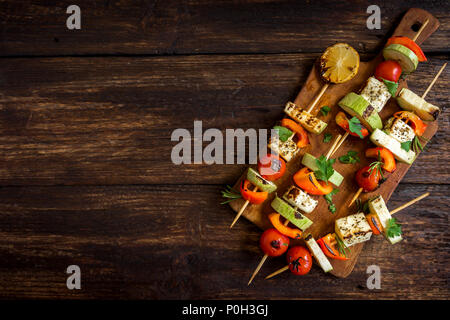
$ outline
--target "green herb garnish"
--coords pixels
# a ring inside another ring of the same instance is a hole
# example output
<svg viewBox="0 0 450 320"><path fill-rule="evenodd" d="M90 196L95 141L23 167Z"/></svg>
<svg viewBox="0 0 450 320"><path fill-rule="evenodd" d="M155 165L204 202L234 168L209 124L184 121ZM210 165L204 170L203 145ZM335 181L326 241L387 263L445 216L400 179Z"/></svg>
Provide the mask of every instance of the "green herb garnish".
<svg viewBox="0 0 450 320"><path fill-rule="evenodd" d="M401 144L401 148L404 150L408 152L409 150L410 152L412 141L405 141L407 142L402 142Z"/></svg>
<svg viewBox="0 0 450 320"><path fill-rule="evenodd" d="M327 160L325 156L321 155L317 160L316 158L316 165L317 163L318 170L314 171L314 174L316 178L323 181L328 182L328 179L334 174L334 170L332 166L334 164L335 160L336 159L331 159Z"/></svg>
<svg viewBox="0 0 450 320"><path fill-rule="evenodd" d="M416 136L415 136L412 142L413 147L412 147L414 152L417 153L419 152L420 151L418 150L423 151L423 148L418 137Z"/></svg>
<svg viewBox="0 0 450 320"><path fill-rule="evenodd" d="M327 106L323 106L320 110L320 113L321 111L322 115L327 116L329 112L331 109L331 108Z"/></svg>
<svg viewBox="0 0 450 320"><path fill-rule="evenodd" d="M389 238L392 238L396 236L401 236L402 234L401 225L397 223L395 218L392 218L387 221L386 229L386 233Z"/></svg>
<svg viewBox="0 0 450 320"><path fill-rule="evenodd" d="M285 127L281 126L275 126L273 129L277 131L278 135L280 141L285 142L286 142L293 133L292 131Z"/></svg>
<svg viewBox="0 0 450 320"><path fill-rule="evenodd" d="M383 79L382 79L388 90L392 96L393 97L395 97L398 87L398 83L391 81Z"/></svg>
<svg viewBox="0 0 450 320"><path fill-rule="evenodd" d="M227 185L225 189L221 191L222 195L222 197L229 199L221 203L221 204L225 204L237 199L242 198L242 196L240 193L240 192L235 191L231 186Z"/></svg>
<svg viewBox="0 0 450 320"><path fill-rule="evenodd" d="M371 175L373 171L373 170L377 170L383 180L384 180L383 172L382 168L384 164L381 160L380 150L379 152L378 150L378 160L373 162L369 165L369 174Z"/></svg>
<svg viewBox="0 0 450 320"><path fill-rule="evenodd" d="M349 131L353 133L355 133L362 139L364 139L364 137L362 134L362 126L359 119L355 117L353 117L348 121L349 125Z"/></svg>
<svg viewBox="0 0 450 320"><path fill-rule="evenodd" d="M325 133L324 136L323 142L326 143L330 142L332 138L332 134L328 133Z"/></svg>
<svg viewBox="0 0 450 320"><path fill-rule="evenodd" d="M332 201L332 196L339 192L339 189L333 189L331 192L325 195L324 196L324 197L328 204L329 205L328 208L331 213L335 213L336 211L336 207Z"/></svg>
<svg viewBox="0 0 450 320"><path fill-rule="evenodd" d="M337 248L341 256L347 257L347 252L351 251L350 250L339 237L338 235L335 235L336 245L337 243Z"/></svg>
<svg viewBox="0 0 450 320"><path fill-rule="evenodd" d="M341 163L350 164L354 164L361 161L360 160L360 159L357 151L350 150L347 154L338 158Z"/></svg>
<svg viewBox="0 0 450 320"><path fill-rule="evenodd" d="M369 201L362 203L361 199L357 199L355 202L357 210L357 212L363 212L367 214L370 213L369 206Z"/></svg>

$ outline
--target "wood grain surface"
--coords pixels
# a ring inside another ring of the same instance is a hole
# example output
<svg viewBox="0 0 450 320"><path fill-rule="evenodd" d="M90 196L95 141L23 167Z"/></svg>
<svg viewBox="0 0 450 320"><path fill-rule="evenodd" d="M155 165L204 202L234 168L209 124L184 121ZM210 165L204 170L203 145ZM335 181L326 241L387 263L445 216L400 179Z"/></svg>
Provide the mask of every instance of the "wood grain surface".
<svg viewBox="0 0 450 320"><path fill-rule="evenodd" d="M374 57L408 8L418 6L431 12L441 23L441 27L422 46L430 60L409 77L408 84L414 91L423 92L441 65L449 59L449 1L381 1L382 25L381 30L369 30L365 27L369 2L267 1L76 1L82 11L82 30L67 31L65 9L71 2L2 0L0 6L0 225L0 299L96 298L145 299L286 299L448 299L449 205L449 110L445 109L439 120L440 129L397 188L387 205L391 209L427 191L432 193L430 197L398 215L405 229L405 239L400 246L391 246L380 237L366 244L353 273L344 280L325 275L316 265L307 277L295 277L286 273L270 281L257 280L248 288L246 283L260 252L257 243L261 230L244 219L229 232L228 226L234 214L228 206L220 206L220 191L225 184L232 184L247 165L173 165L170 160L172 131L177 128L193 129L193 120L202 120L204 128L268 128L281 117L284 103L296 97L318 55L332 42L344 41L357 48L366 62ZM447 85L450 79L448 68L427 97L429 101L444 108L448 106ZM82 290L67 290L66 285L66 267L77 263L82 269ZM380 266L382 274L381 290L369 290L366 286L366 267L373 264ZM266 275L285 264L281 257L266 263L260 273Z"/></svg>

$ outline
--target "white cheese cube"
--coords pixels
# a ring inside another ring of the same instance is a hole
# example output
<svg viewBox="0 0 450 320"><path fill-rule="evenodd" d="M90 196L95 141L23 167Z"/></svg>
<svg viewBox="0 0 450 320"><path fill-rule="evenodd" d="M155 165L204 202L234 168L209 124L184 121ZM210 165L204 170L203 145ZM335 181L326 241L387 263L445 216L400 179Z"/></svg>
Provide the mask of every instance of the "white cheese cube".
<svg viewBox="0 0 450 320"><path fill-rule="evenodd" d="M365 217L364 213L360 212L360 213L355 214L345 217L336 220L335 225L335 231L338 236L342 239L344 243L347 247L370 240L372 233L372 231Z"/></svg>
<svg viewBox="0 0 450 320"><path fill-rule="evenodd" d="M278 154L284 159L288 162L298 153L299 149L296 144L292 139L288 139L287 141L283 142L277 137L272 137L269 142L269 147L274 153Z"/></svg>
<svg viewBox="0 0 450 320"><path fill-rule="evenodd" d="M323 270L324 272L328 272L332 270L333 270L333 268L328 259L323 252L311 234L307 234L305 238L305 242L309 249L312 255L313 255L317 262Z"/></svg>
<svg viewBox="0 0 450 320"><path fill-rule="evenodd" d="M401 235L392 237L388 237L386 233L386 229L388 222L392 217L388 209L387 208L383 198L381 196L377 196L377 197L369 201L369 209L372 214L376 214L381 223L383 228L383 232L386 238L387 239L392 243L390 244L394 244L402 240L402 236Z"/></svg>
<svg viewBox="0 0 450 320"><path fill-rule="evenodd" d="M401 148L400 142L395 139L381 130L377 129L371 133L370 139L375 145L389 149L397 160L404 162L408 164L412 164L416 157L415 151L411 150L407 151Z"/></svg>
<svg viewBox="0 0 450 320"><path fill-rule="evenodd" d="M407 124L403 121L401 119L397 119L392 117L386 122L385 129L386 133L401 143L409 141L412 141L415 136L414 130Z"/></svg>
<svg viewBox="0 0 450 320"><path fill-rule="evenodd" d="M319 134L326 128L327 124L321 120L304 110L299 106L289 101L286 105L284 110L287 115L292 118L299 123L308 131L312 133Z"/></svg>
<svg viewBox="0 0 450 320"><path fill-rule="evenodd" d="M318 203L318 201L314 199L309 195L299 188L295 186L291 186L288 190L283 196L284 199L290 204L296 207L305 213L311 213L316 207Z"/></svg>
<svg viewBox="0 0 450 320"><path fill-rule="evenodd" d="M360 95L367 100L374 109L378 112L380 112L391 97L391 95L385 84L381 82L374 77L371 77L367 80L366 85L362 91L361 91Z"/></svg>

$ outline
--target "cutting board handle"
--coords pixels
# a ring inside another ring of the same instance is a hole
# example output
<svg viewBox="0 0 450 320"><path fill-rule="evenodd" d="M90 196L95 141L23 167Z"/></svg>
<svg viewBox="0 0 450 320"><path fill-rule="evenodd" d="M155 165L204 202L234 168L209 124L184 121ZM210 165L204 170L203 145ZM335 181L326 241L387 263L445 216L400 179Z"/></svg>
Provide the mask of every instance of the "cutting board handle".
<svg viewBox="0 0 450 320"><path fill-rule="evenodd" d="M405 36L413 39L415 35L420 28L423 23L428 19L429 21L428 23L421 33L416 41L417 44L420 44L426 40L430 35L436 31L440 24L439 22L432 14L425 10L417 8L411 8L406 12L401 21L395 30L393 35L400 36Z"/></svg>

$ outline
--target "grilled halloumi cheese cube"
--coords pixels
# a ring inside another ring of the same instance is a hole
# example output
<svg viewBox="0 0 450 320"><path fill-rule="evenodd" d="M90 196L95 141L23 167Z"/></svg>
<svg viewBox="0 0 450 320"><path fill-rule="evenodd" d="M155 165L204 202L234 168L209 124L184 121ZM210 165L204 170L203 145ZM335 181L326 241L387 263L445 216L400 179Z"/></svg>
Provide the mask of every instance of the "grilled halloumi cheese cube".
<svg viewBox="0 0 450 320"><path fill-rule="evenodd" d="M397 118L391 117L386 123L384 128L386 133L401 143L409 141L412 141L415 136L414 130L413 130L410 126L400 119L395 119Z"/></svg>
<svg viewBox="0 0 450 320"><path fill-rule="evenodd" d="M325 255L311 234L309 234L305 236L305 242L309 249L311 253L324 272L328 272L333 270L333 268L327 257Z"/></svg>
<svg viewBox="0 0 450 320"><path fill-rule="evenodd" d="M391 95L385 84L381 82L374 77L370 77L367 81L365 86L361 92L360 95L367 100L370 104L377 112L381 111L389 99L390 99Z"/></svg>
<svg viewBox="0 0 450 320"><path fill-rule="evenodd" d="M403 88L399 93L397 98L397 102L402 109L414 112L422 119L428 121L433 121L437 119L441 111L440 108L434 105L427 102L422 98L407 88Z"/></svg>
<svg viewBox="0 0 450 320"><path fill-rule="evenodd" d="M298 153L299 149L296 144L292 139L288 139L287 141L283 142L277 137L272 137L269 142L269 143L268 147L274 152L280 155L287 162L288 162Z"/></svg>
<svg viewBox="0 0 450 320"><path fill-rule="evenodd" d="M321 120L304 110L299 106L291 102L288 102L285 107L284 112L290 117L301 124L306 130L312 133L319 134L326 128L327 124Z"/></svg>
<svg viewBox="0 0 450 320"><path fill-rule="evenodd" d="M401 148L401 143L392 137L381 130L377 129L371 133L370 139L375 145L389 149L397 160L404 162L408 164L412 164L416 157L416 153L412 150L407 151Z"/></svg>
<svg viewBox="0 0 450 320"><path fill-rule="evenodd" d="M392 217L388 209L387 208L383 198L381 196L377 196L377 197L369 201L369 209L371 213L377 215L377 216L381 223L383 228L383 232L386 238L387 239L392 243L390 244L394 244L402 240L402 236L398 235L393 237L388 237L387 233L386 232L386 227L388 223L388 222Z"/></svg>
<svg viewBox="0 0 450 320"><path fill-rule="evenodd" d="M295 186L291 186L288 190L283 196L284 199L290 204L296 207L305 213L311 213L316 207L318 203L318 201L314 199L309 195L299 188Z"/></svg>
<svg viewBox="0 0 450 320"><path fill-rule="evenodd" d="M335 230L336 234L342 239L344 243L347 247L370 240L372 234L372 230L365 217L364 213L361 212L356 214L351 215L335 220Z"/></svg>

